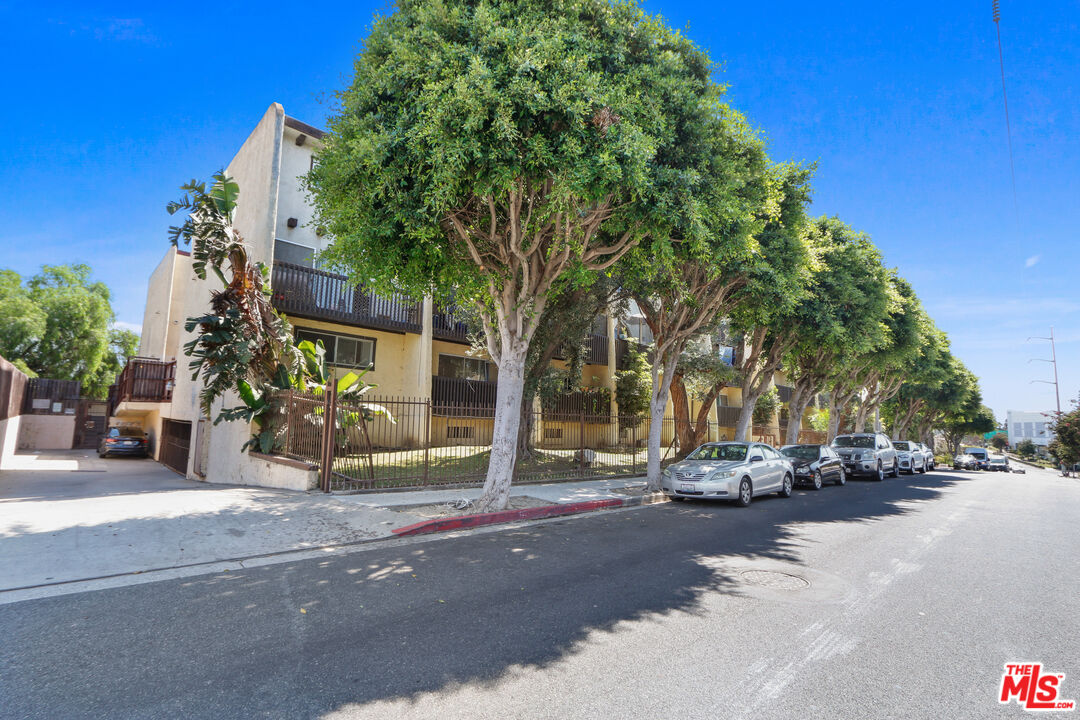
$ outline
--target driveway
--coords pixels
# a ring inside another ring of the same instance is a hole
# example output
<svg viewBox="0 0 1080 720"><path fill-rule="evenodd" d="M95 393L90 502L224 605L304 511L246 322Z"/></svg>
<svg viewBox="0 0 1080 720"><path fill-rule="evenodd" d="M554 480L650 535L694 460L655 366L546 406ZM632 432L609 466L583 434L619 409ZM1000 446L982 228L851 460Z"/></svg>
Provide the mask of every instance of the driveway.
<svg viewBox="0 0 1080 720"><path fill-rule="evenodd" d="M43 452L16 456L15 469L0 471L0 591L161 569L360 541L390 535L390 528L421 520L419 516L339 500L317 493L302 493L244 486L213 485L188 480L151 460L127 458L98 459L92 450Z"/></svg>

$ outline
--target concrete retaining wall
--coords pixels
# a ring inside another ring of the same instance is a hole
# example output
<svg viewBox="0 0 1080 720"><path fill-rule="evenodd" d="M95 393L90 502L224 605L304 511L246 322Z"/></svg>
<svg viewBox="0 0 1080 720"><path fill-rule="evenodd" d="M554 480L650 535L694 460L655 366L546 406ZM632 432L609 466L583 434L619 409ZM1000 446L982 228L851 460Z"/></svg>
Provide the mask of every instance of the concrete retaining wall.
<svg viewBox="0 0 1080 720"><path fill-rule="evenodd" d="M49 450L72 449L75 420L75 415L22 415L19 422L17 446L19 451L32 450Z"/></svg>

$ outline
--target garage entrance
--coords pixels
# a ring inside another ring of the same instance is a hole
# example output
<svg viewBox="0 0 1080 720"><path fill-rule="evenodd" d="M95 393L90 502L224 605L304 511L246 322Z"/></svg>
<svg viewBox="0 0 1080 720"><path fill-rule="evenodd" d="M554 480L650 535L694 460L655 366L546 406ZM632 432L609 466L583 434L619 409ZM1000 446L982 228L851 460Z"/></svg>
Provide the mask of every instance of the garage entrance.
<svg viewBox="0 0 1080 720"><path fill-rule="evenodd" d="M186 476L191 440L192 422L177 421L163 418L159 458L161 463L181 474Z"/></svg>

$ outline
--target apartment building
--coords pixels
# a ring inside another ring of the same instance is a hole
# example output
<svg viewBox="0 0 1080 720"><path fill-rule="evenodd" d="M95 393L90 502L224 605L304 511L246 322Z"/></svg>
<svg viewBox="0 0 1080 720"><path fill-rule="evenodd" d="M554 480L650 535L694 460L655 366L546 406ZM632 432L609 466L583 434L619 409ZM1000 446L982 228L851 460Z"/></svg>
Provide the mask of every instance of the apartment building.
<svg viewBox="0 0 1080 720"><path fill-rule="evenodd" d="M418 301L349 285L344 277L320 267L319 257L331 240L312 225L313 213L299 180L310 168L324 132L290 116L276 103L270 106L225 170L241 188L234 224L248 245L251 258L272 267L272 302L291 322L297 339L321 340L335 374L369 367L365 380L379 386L373 395L389 398L406 398L431 404L431 419L423 431L400 431L396 441L416 446L490 442L490 423L482 420L494 406L499 371L486 355L472 348L462 316L454 307L437 307L430 298ZM182 348L193 336L184 330L185 319L206 313L216 281L199 281L193 275L190 256L184 249L169 248L150 277L139 352L118 380L111 403L113 422L140 424L152 437L157 459L189 477L217 482L303 489L314 484L314 475L295 464L239 451L251 432L243 423L214 423L199 410L200 379L192 379ZM586 339L587 355L579 385L583 388L615 389L615 374L623 365L631 342L648 343L651 337L641 318L633 315L618 326L611 316L598 317ZM739 389L731 386L709 412L714 427L709 439L731 439L740 404ZM618 443L620 428L611 423L597 430L604 442ZM449 409L466 410L481 421L457 426ZM561 436L557 427L537 428L550 439ZM783 402L790 397L790 388L780 387ZM782 437L776 420L770 430L778 438ZM691 399L692 416L699 409Z"/></svg>
<svg viewBox="0 0 1080 720"><path fill-rule="evenodd" d="M1045 448L1054 438L1054 433L1049 427L1053 417L1052 413L1048 412L1007 410L1006 425L1010 447L1015 448L1018 443L1029 440L1038 447Z"/></svg>

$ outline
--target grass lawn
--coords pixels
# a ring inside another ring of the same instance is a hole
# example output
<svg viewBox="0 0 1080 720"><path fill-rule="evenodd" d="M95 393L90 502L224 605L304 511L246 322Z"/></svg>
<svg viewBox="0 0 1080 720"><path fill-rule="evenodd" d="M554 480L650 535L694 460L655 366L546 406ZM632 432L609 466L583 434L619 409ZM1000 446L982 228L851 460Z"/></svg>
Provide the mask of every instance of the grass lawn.
<svg viewBox="0 0 1080 720"><path fill-rule="evenodd" d="M376 487L415 486L423 483L425 455L428 463L427 484L476 484L482 482L487 470L490 454L490 446L463 446L378 452L372 455ZM579 451L571 449L537 449L529 460L519 462L516 473L520 482L593 478L644 472L647 454L645 448L627 449L610 448L597 450L589 466L582 471L577 455ZM336 456L333 472L363 481L369 477L366 458L362 455Z"/></svg>

